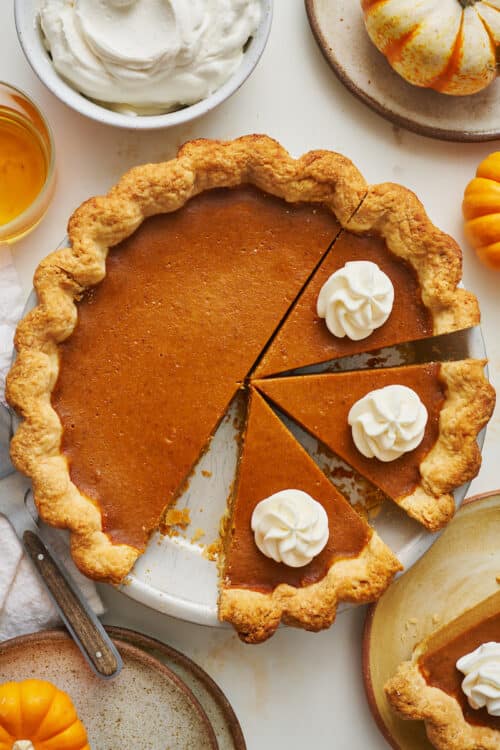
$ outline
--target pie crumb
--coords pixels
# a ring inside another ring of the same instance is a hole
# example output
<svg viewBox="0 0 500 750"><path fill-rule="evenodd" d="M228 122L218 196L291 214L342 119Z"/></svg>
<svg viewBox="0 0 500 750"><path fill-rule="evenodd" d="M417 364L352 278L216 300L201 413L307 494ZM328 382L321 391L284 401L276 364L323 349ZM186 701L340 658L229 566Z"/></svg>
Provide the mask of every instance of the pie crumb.
<svg viewBox="0 0 500 750"><path fill-rule="evenodd" d="M195 543L199 541L205 534L204 530L200 528L197 528L194 533L191 539L191 543Z"/></svg>
<svg viewBox="0 0 500 750"><path fill-rule="evenodd" d="M203 551L203 556L207 559L212 561L216 561L220 552L221 546L220 540L218 540L208 545L207 545Z"/></svg>
<svg viewBox="0 0 500 750"><path fill-rule="evenodd" d="M212 472L207 470L202 470L201 473L203 477L208 478L212 477Z"/></svg>
<svg viewBox="0 0 500 750"><path fill-rule="evenodd" d="M165 535L176 536L179 532L171 527L177 527L183 529L187 528L191 522L190 513L189 509L185 508L184 509L170 508L166 513L160 524L160 532Z"/></svg>

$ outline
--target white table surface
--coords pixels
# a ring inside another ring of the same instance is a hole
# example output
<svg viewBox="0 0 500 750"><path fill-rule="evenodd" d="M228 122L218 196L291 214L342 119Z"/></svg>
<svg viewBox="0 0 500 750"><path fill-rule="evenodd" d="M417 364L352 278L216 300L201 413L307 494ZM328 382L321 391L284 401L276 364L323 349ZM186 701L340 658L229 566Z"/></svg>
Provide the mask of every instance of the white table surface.
<svg viewBox="0 0 500 750"><path fill-rule="evenodd" d="M464 282L480 299L492 381L500 387L499 276L481 267L464 243L460 209L463 190L480 160L499 147L498 142L482 144L453 144L434 141L402 131L370 111L341 86L323 59L309 29L302 0L275 0L275 16L269 44L256 71L237 94L213 113L185 127L142 134L112 129L87 120L60 103L40 84L26 62L17 41L11 2L2 1L0 30L0 78L29 91L48 116L55 132L58 166L58 188L51 208L37 231L14 247L15 262L27 295L30 289L33 272L39 260L62 241L68 216L86 197L106 191L126 169L139 163L168 159L184 141L196 137L231 138L245 133L260 132L275 136L294 156L313 148L335 149L351 158L370 182L398 181L417 192L435 223L458 239L464 247ZM364 608L342 614L332 629L317 636L289 629L279 631L270 641L258 647L244 646L231 631L205 628L177 621L139 605L104 585L100 590L107 606L106 621L146 632L185 652L209 672L228 695L240 719L250 750L285 747L289 750L366 748L378 750L388 747L377 730L366 705L362 686L360 653ZM471 494L499 488L498 453L500 446L500 422L498 413L489 425L481 473L472 485Z"/></svg>

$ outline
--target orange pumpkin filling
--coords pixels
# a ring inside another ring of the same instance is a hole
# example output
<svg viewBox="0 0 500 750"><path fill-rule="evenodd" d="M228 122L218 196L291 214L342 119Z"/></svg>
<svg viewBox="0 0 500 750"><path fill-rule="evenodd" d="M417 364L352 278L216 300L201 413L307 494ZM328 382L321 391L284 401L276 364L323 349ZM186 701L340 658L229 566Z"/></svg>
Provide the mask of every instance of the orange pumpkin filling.
<svg viewBox="0 0 500 750"><path fill-rule="evenodd" d="M63 426L62 450L68 461L71 478L80 491L98 505L103 515L103 529L115 543L126 543L143 550L151 531L157 527L163 511L175 499L233 397L301 289L339 231L333 214L321 206L290 204L248 187L205 191L176 212L147 219L132 236L111 250L107 259L107 274L101 283L84 294L78 305L78 322L73 334L60 346L60 372L51 400Z"/></svg>

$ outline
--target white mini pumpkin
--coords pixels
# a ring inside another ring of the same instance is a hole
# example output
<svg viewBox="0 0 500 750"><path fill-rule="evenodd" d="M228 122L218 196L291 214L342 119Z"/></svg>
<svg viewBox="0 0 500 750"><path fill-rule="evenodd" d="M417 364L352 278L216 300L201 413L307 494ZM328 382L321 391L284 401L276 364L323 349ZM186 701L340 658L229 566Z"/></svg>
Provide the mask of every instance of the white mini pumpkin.
<svg viewBox="0 0 500 750"><path fill-rule="evenodd" d="M393 68L410 83L453 95L469 95L484 89L497 77L497 58L500 42L500 0L361 0L367 30L373 42L386 57Z"/></svg>

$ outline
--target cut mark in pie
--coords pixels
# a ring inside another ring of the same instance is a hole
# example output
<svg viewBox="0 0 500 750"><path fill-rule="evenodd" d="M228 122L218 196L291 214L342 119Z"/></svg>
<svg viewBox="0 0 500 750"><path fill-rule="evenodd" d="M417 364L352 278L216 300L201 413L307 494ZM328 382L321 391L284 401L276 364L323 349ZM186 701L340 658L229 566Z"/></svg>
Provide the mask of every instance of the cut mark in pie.
<svg viewBox="0 0 500 750"><path fill-rule="evenodd" d="M478 472L480 456L476 441L477 435L490 417L494 402L493 391L483 374L484 361L466 360L452 363L433 363L401 367L257 380L253 384L280 409L376 486L414 518L432 530L437 530L450 520L454 512L453 489L472 478ZM348 420L350 410L355 403L372 391L390 385L402 385L412 389L420 398L428 413L428 420L422 442L414 449L388 464L377 459L364 457L355 446Z"/></svg>
<svg viewBox="0 0 500 750"><path fill-rule="evenodd" d="M415 196L395 185L369 186L347 158L328 151L315 151L293 160L279 144L265 136L247 136L228 143L201 140L186 144L171 162L141 166L126 174L107 195L90 199L75 212L68 223L71 246L46 257L34 276L40 304L19 324L16 339L18 355L7 382L7 398L24 418L12 442L14 464L32 479L37 507L46 522L71 530L72 555L83 572L96 579L118 582L129 572L168 507L177 498L237 390L247 385L248 377L289 312L315 273L341 227L347 231L337 249L356 236L376 237L382 258L385 246L402 262L398 267L412 295L415 317L404 336L430 333L407 263L414 267L424 307L432 313L432 333L465 328L479 321L476 297L459 288L462 258L455 242L432 225ZM452 513L451 489L476 472L480 461L474 437L492 409L493 395L486 388L481 362L439 366L430 401L440 402L444 382L447 397L439 415L439 437L420 465L422 483L406 497L394 490L398 502L432 529L442 524ZM375 553L381 582L386 586L395 567L390 554L383 569L380 541ZM350 568L353 581L343 583L342 598L355 600L359 572ZM304 588L278 584L273 590L320 592L321 580ZM298 353L288 352L294 362L303 356L302 344L297 340ZM334 563L333 570L348 569L347 558ZM301 622L298 614L287 613L288 621ZM378 538L372 533L366 551ZM382 377L373 370L365 379Z"/></svg>
<svg viewBox="0 0 500 750"><path fill-rule="evenodd" d="M414 195L399 185L374 186L348 224L351 229L342 232L301 294L257 366L254 377L263 378L339 358L424 339L437 335L465 329L479 324L479 312L475 299L463 289L456 289L456 279L460 264L457 258L442 253L443 241L439 241L433 227L421 232L412 231L411 224L418 223L420 204ZM318 315L317 302L322 287L332 275L353 261L370 261L388 276L394 288L394 304L386 322L362 340L352 340L349 336L339 337L330 332L323 318ZM398 224L389 208L397 204Z"/></svg>
<svg viewBox="0 0 500 750"><path fill-rule="evenodd" d="M259 393L252 388L234 492L224 532L224 548L221 561L221 587L219 609L221 619L229 621L235 626L241 638L248 642L262 641L271 636L281 620L312 630L320 630L334 622L337 601L365 602L375 600L401 566L390 550L336 489ZM305 492L322 505L328 515L329 539L322 552L304 567L294 568L266 557L256 546L251 526L252 515L258 503L276 493L291 488Z"/></svg>

